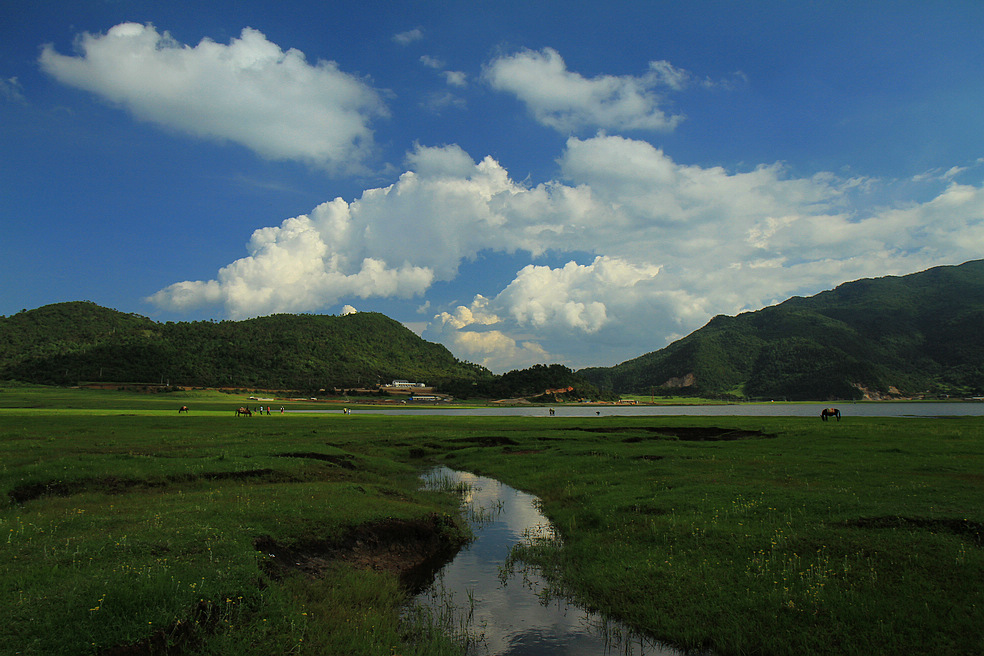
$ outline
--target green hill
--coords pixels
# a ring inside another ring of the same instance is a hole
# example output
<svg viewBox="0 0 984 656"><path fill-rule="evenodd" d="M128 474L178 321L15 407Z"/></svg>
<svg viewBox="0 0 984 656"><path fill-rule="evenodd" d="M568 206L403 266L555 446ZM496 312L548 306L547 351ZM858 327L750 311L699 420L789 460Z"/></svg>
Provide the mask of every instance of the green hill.
<svg viewBox="0 0 984 656"><path fill-rule="evenodd" d="M47 384L74 384L80 381L105 381L123 383L163 383L188 386L299 389L368 386L400 379L430 382L437 379L482 379L492 376L485 368L457 360L445 347L424 340L398 322L378 313L356 313L342 316L281 314L242 321L158 323L142 316L118 312L89 302L58 303L0 319L0 378Z"/></svg>
<svg viewBox="0 0 984 656"><path fill-rule="evenodd" d="M957 266L938 267L913 275L857 280L807 298L795 297L777 305L733 317L717 316L702 328L664 348L609 368L590 368L577 372L599 387L621 393L668 393L800 400L945 394L963 396L984 394L984 259Z"/></svg>

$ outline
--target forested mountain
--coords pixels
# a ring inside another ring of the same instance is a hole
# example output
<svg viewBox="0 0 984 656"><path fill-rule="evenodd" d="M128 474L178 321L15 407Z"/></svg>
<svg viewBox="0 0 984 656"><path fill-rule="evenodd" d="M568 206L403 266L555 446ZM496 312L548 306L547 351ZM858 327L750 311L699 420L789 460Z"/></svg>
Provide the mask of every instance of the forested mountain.
<svg viewBox="0 0 984 656"><path fill-rule="evenodd" d="M590 368L577 372L602 389L627 392L789 399L861 398L893 395L944 394L964 396L984 394L984 259L957 266L938 267L913 275L857 280L807 298L795 297L777 305L735 316L717 316L702 328L664 348L608 368Z"/></svg>
<svg viewBox="0 0 984 656"><path fill-rule="evenodd" d="M132 382L211 387L250 387L292 389L369 386L400 379L427 381L446 378L479 380L491 377L491 373L479 366L459 361L443 346L425 341L398 322L378 313L356 313L342 316L281 314L241 321L159 323L138 315L121 313L89 302L58 303L0 319L0 378L51 384L73 384L80 381Z"/></svg>

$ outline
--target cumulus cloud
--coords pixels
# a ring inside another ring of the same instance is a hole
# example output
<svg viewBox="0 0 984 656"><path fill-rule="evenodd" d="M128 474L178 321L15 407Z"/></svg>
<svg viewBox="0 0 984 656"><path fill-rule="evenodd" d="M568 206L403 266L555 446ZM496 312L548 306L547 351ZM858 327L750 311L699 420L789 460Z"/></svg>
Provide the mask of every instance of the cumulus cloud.
<svg viewBox="0 0 984 656"><path fill-rule="evenodd" d="M517 363L557 361L536 341L524 341L508 335L499 330L482 328L500 323L501 319L489 310L490 300L478 293L469 306L459 306L452 312L443 312L437 315L429 328L436 333L436 338L448 345L457 354L467 354L467 359L495 371L503 371L515 367Z"/></svg>
<svg viewBox="0 0 984 656"><path fill-rule="evenodd" d="M458 146L417 147L407 155L407 170L390 186L367 190L351 203L339 198L316 207L312 212L254 232L244 258L222 268L213 280L180 282L158 292L151 300L164 307L179 309L221 303L232 316L248 316L276 311L312 311L356 298L426 296L435 282L455 280L461 262L488 253L526 254L529 260L502 289L479 289L471 303L435 307L425 337L446 343L458 356L500 370L549 361L577 367L618 362L659 347L698 328L715 314L757 309L795 294L812 293L859 277L903 273L979 257L984 250L984 188L948 182L930 201L883 209L866 201L879 181L838 178L831 173L796 179L780 165L763 165L744 172L680 164L647 142L611 136L570 138L559 160L559 178L533 186L517 182L492 157L477 161Z"/></svg>
<svg viewBox="0 0 984 656"><path fill-rule="evenodd" d="M128 109L135 117L196 136L239 143L266 158L299 160L336 172L356 171L374 150L372 121L389 113L379 94L364 80L340 70L336 63L328 61L308 62L303 53L295 49L283 50L255 29L246 28L226 46L205 38L195 47L179 43L167 32L159 33L151 24L121 23L103 35L84 33L76 41L77 55L61 55L50 44L44 47L39 60L43 70L64 84L83 89Z"/></svg>
<svg viewBox="0 0 984 656"><path fill-rule="evenodd" d="M540 51L527 50L494 59L485 69L484 77L493 88L514 94L524 103L539 122L563 132L579 131L584 128L654 130L673 130L684 117L665 113L663 107L665 100L660 91L682 89L690 81L690 74L664 61L652 62L647 73L641 76L619 76L605 75L589 78L568 70L565 61L555 49L545 48Z"/></svg>
<svg viewBox="0 0 984 656"><path fill-rule="evenodd" d="M237 318L329 306L349 297L367 298L377 296L407 298L426 290L434 278L430 269L405 263L392 267L377 257L353 257L336 249L345 242L345 234L349 227L348 206L340 200L318 206L311 214L285 220L279 227L269 227L255 231L248 245L249 255L220 269L217 278L209 281L185 281L173 284L148 299L162 307L181 310L212 304L223 304L230 315ZM340 238L333 244L326 239L330 234Z"/></svg>

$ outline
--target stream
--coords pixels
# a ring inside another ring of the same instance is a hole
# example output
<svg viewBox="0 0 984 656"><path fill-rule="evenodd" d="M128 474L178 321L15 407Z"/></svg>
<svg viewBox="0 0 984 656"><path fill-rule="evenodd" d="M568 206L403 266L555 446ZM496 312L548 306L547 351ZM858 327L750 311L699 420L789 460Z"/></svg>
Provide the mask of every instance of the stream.
<svg viewBox="0 0 984 656"><path fill-rule="evenodd" d="M551 537L554 529L539 510L537 498L490 478L439 467L422 476L424 485L445 490L459 485L463 492L463 506L476 539L464 548L438 574L434 583L415 598L415 604L451 630L467 637L469 656L539 656L568 655L683 656L684 652L661 644L632 631L619 623L570 604L567 600L547 594L547 584L536 570L521 564L512 571L503 568L512 546L526 540Z"/></svg>

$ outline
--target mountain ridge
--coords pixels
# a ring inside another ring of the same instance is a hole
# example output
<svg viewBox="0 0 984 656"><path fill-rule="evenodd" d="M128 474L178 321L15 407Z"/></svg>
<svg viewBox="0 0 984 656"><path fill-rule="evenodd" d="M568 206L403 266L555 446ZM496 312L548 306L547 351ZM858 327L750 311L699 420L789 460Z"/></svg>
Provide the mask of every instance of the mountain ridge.
<svg viewBox="0 0 984 656"><path fill-rule="evenodd" d="M345 315L280 314L239 321L156 322L142 315L122 313L84 300L49 305L0 318L0 378L48 384L74 384L80 381L107 381L123 383L167 381L174 384L201 387L262 387L292 389L369 386L394 380L481 379L492 376L485 368L456 359L444 346L425 341L402 324L380 313L362 312Z"/></svg>
<svg viewBox="0 0 984 656"><path fill-rule="evenodd" d="M984 259L953 266L941 266L905 276L888 276L851 281L809 297L794 296L779 304L734 316L718 315L701 328L666 347L613 366L581 369L577 373L599 388L617 393L690 394L721 397L805 400L844 398L849 399L928 395L980 395L984 387Z"/></svg>

